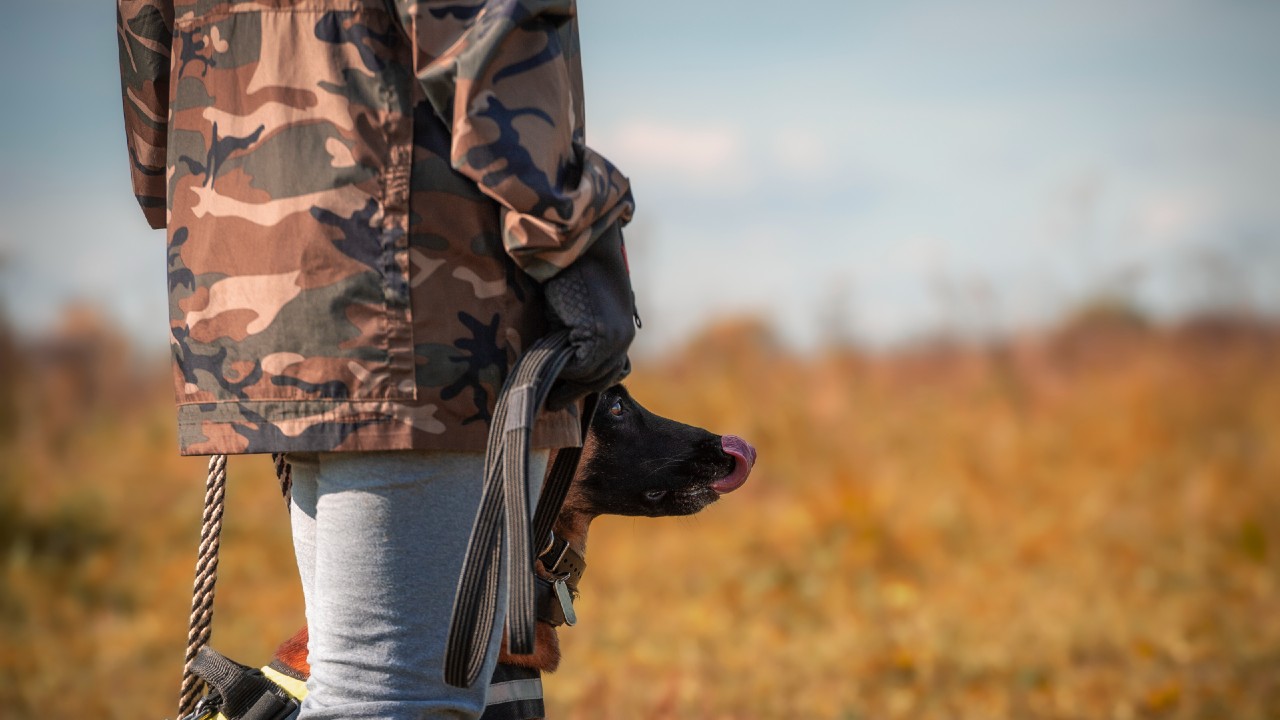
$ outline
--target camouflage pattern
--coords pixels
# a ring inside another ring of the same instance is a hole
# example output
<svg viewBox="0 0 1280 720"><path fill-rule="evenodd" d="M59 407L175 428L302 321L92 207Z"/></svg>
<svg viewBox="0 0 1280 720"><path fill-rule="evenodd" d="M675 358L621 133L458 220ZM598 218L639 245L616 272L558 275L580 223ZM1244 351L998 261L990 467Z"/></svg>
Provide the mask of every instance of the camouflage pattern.
<svg viewBox="0 0 1280 720"><path fill-rule="evenodd" d="M183 454L410 449L482 450L496 393L515 358L544 331L541 283L574 261L611 223L628 221L633 208L627 178L584 144L583 102L574 2L506 0L118 0L118 27L125 120L135 193L152 227L167 227L171 341ZM540 447L576 444L577 424L571 411L543 416L534 437Z"/></svg>

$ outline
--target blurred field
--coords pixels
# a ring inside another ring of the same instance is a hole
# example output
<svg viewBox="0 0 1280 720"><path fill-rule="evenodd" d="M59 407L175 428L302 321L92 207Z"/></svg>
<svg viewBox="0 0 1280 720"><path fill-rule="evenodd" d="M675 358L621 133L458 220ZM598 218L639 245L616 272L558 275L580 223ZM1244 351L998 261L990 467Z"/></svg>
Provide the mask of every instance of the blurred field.
<svg viewBox="0 0 1280 720"><path fill-rule="evenodd" d="M761 453L746 487L694 519L604 519L593 525L579 626L564 633L565 669L546 680L552 718L1280 718L1280 333L1274 325L1221 318L1156 329L1122 312L1085 314L1042 336L979 348L940 344L878 356L843 347L801 358L776 346L766 329L748 320L718 325L676 354L641 364L629 385L653 411L751 439ZM20 343L0 334L0 717L172 717L202 494L203 460L176 458L172 409L162 366L134 376L125 345L83 316L54 338ZM285 519L267 458L234 459L213 643L242 661L262 661L302 620Z"/></svg>

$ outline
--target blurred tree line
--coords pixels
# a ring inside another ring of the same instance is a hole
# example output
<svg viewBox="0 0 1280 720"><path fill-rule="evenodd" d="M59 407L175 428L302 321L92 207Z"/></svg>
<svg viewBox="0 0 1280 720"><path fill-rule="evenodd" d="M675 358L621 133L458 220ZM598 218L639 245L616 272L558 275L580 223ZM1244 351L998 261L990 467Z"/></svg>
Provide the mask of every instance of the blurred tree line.
<svg viewBox="0 0 1280 720"><path fill-rule="evenodd" d="M712 667L781 652L776 692L735 684L754 664L720 678L685 716L771 717L822 678L834 711L815 706L789 716L948 717L1102 717L1078 708L1130 708L1145 717L1273 717L1255 710L1280 706L1279 666L1265 648L1280 647L1280 628L1256 610L1277 597L1280 530L1260 519L1275 505L1275 453L1262 440L1275 418L1280 324L1245 313L1219 312L1161 326L1122 301L1089 302L1045 332L973 340L941 335L889 351L870 351L846 339L807 356L793 353L757 318L718 323L679 349L638 366L630 385L654 411L752 439L763 453L751 490L725 504L721 521L777 535L767 544L719 526L715 515L673 527L663 577L694 577L705 591L742 586L691 604L682 585L661 606L686 614ZM158 717L172 708L182 649L203 486L203 459L177 457L168 358L141 357L122 334L90 308L73 306L47 335L23 338L0 318L0 717ZM235 462L227 516L214 645L236 658L261 661L301 620L286 520L268 460L251 458ZM555 709L577 697L581 717L606 717L625 700L638 716L673 716L627 688L659 687L685 657L662 654L677 638L655 643L652 657L620 650L613 639L631 634L636 615L623 614L574 631L584 662L555 679ZM594 571L590 591L618 601L655 560L646 550L609 549L619 567ZM732 601L754 584L764 595L750 606L747 652L696 613ZM710 548L732 572L712 583L685 551L689 542ZM971 693L1024 703L1013 713L967 704ZM769 632L809 633L829 658ZM611 674L620 678L613 694L591 690ZM988 660L975 654L968 636L984 638ZM1024 610L983 613L998 602ZM825 574L804 570L818 561L832 565ZM851 662L860 684L843 686ZM1097 618L1100 597L1112 615Z"/></svg>

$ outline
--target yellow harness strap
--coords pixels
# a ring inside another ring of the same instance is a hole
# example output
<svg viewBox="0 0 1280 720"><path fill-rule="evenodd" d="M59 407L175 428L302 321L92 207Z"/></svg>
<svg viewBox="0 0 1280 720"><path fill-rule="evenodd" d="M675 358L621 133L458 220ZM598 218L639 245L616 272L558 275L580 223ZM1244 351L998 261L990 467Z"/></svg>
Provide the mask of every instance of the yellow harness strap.
<svg viewBox="0 0 1280 720"><path fill-rule="evenodd" d="M291 696L299 701L303 700L308 694L305 682L286 675L268 666L260 669L264 676L283 689Z"/></svg>
<svg viewBox="0 0 1280 720"><path fill-rule="evenodd" d="M286 675L270 667L271 666L261 667L262 674L269 680L278 686L300 703L308 694L305 682ZM214 716L214 720L229 720L221 712Z"/></svg>

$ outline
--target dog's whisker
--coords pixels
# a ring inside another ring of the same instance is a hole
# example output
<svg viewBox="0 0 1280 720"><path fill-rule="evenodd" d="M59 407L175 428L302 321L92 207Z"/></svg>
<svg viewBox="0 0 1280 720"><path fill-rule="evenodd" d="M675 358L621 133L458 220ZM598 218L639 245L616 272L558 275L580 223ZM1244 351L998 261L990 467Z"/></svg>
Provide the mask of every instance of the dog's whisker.
<svg viewBox="0 0 1280 720"><path fill-rule="evenodd" d="M668 464L681 461L681 456L672 456L646 459L639 462L638 465L642 467L648 465L656 463L663 463Z"/></svg>
<svg viewBox="0 0 1280 720"><path fill-rule="evenodd" d="M655 468L645 470L650 476L680 463L683 458L677 457L670 457L672 458L660 459L655 459L665 462L662 465ZM647 463L641 463L642 466Z"/></svg>

